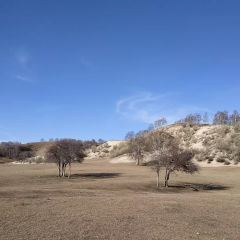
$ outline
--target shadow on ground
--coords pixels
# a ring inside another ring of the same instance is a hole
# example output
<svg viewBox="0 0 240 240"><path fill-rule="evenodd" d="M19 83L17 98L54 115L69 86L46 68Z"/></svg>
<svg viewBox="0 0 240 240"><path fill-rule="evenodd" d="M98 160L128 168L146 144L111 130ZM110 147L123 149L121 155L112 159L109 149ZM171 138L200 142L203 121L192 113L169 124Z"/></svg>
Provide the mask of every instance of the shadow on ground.
<svg viewBox="0 0 240 240"><path fill-rule="evenodd" d="M210 184L192 183L181 183L177 184L170 184L169 187L165 188L162 184L157 190L156 185L152 184L146 184L141 187L134 186L130 189L133 190L140 190L149 192L168 193L181 193L194 191L198 192L199 191L203 192L204 191L213 191L224 190L228 190L230 187L218 184L214 184L208 183Z"/></svg>
<svg viewBox="0 0 240 240"><path fill-rule="evenodd" d="M222 185L218 184L204 183L206 184L198 183L184 183L180 185L170 185L169 188L184 189L192 189L193 191L208 190L206 191L215 190L225 190L229 189L229 187Z"/></svg>
<svg viewBox="0 0 240 240"><path fill-rule="evenodd" d="M105 173L99 172L101 173L89 173L75 174L71 175L71 179L82 178L98 179L113 178L118 177L122 174L118 173Z"/></svg>

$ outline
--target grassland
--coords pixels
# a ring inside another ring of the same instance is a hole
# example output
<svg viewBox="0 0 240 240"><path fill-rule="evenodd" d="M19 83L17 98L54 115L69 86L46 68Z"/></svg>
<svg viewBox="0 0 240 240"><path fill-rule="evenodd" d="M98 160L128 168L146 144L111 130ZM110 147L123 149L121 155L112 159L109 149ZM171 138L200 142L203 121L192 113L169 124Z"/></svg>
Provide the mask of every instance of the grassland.
<svg viewBox="0 0 240 240"><path fill-rule="evenodd" d="M155 173L146 167L138 167L133 164L110 164L108 160L88 160L81 164L74 164L72 169L73 175L71 179L57 177L57 170L55 164L24 165L0 164L0 239L106 239L138 239L182 240L195 239L208 240L213 239L240 240L240 168L234 167L203 168L200 173L192 176L179 174L172 176L170 183L173 186L166 189L155 190ZM197 187L200 191L193 191L189 184Z"/></svg>

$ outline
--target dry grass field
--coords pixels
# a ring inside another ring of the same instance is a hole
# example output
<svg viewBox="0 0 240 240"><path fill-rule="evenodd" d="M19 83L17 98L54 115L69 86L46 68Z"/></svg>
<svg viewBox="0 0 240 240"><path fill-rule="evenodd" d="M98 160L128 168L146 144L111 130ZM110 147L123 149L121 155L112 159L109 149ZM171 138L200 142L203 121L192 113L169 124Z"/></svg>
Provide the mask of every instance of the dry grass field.
<svg viewBox="0 0 240 240"><path fill-rule="evenodd" d="M192 176L181 174L172 176L170 183L173 186L166 189L162 188L157 191L155 187L155 173L146 167L138 167L133 164L110 164L108 160L88 160L81 164L74 164L72 169L73 175L71 179L57 178L57 169L54 164L24 165L0 164L0 239L122 239L138 239L182 240L195 239L208 240L212 239L221 240L240 240L240 168L234 167L203 168L200 173ZM194 184L200 191L194 191L188 187L183 188L184 184Z"/></svg>

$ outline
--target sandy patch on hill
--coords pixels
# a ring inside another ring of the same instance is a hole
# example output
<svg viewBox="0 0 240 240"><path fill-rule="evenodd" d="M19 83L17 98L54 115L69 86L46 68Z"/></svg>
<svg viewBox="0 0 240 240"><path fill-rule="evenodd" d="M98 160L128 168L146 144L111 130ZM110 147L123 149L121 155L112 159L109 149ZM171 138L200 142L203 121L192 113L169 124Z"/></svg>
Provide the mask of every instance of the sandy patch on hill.
<svg viewBox="0 0 240 240"><path fill-rule="evenodd" d="M134 160L130 158L126 155L122 155L122 156L117 157L110 160L109 162L113 164L124 163L129 163L136 162Z"/></svg>

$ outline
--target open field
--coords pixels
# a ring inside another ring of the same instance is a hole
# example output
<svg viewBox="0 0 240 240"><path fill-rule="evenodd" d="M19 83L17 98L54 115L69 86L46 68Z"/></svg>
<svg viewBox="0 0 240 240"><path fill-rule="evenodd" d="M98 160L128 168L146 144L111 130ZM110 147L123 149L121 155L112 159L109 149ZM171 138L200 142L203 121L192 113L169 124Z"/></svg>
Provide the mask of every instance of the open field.
<svg viewBox="0 0 240 240"><path fill-rule="evenodd" d="M74 164L72 168L73 175L71 179L57 177L57 169L54 164L24 165L0 164L0 204L1 208L0 231L0 239L143 239L174 239L178 240L193 239L240 240L240 168L234 167L203 168L200 173L192 176L181 174L172 176L170 183L173 187L157 191L155 187L155 173L146 167L137 167L133 163L123 164L110 164L108 160L88 160L81 164ZM200 190L195 192L190 188L181 187L189 183L196 185Z"/></svg>

